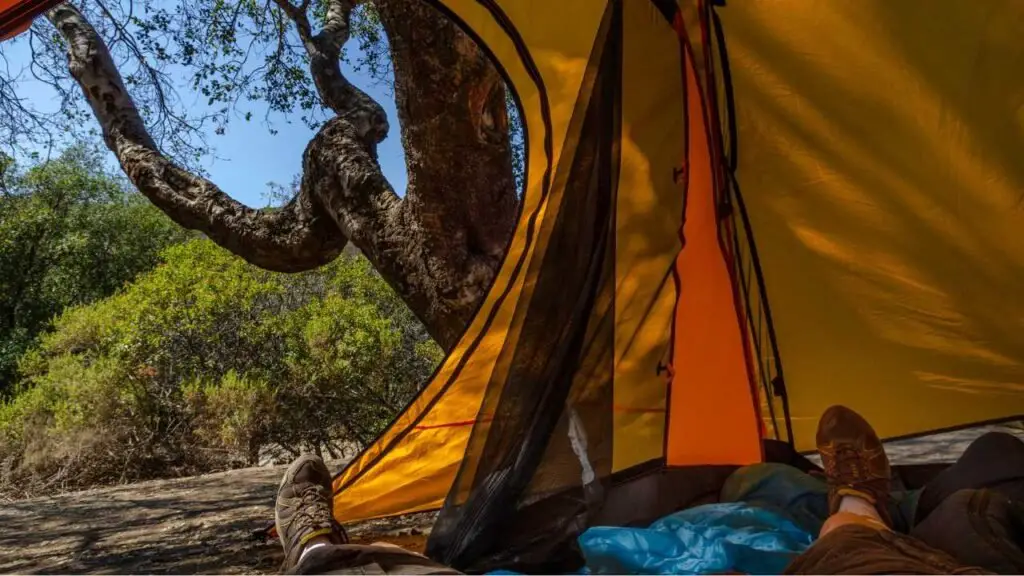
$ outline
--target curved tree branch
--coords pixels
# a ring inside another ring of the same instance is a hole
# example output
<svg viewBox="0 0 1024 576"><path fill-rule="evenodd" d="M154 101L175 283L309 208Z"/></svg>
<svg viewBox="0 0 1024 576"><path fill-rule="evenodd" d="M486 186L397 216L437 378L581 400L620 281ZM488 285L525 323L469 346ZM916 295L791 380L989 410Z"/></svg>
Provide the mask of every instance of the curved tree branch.
<svg viewBox="0 0 1024 576"><path fill-rule="evenodd" d="M387 135L389 126L383 107L345 79L340 67L340 49L348 39L351 11L361 0L328 0L324 27L314 34L307 15L308 6L273 0L298 29L320 100L337 115L325 124L304 150L301 188L295 199L279 211L256 211L233 200L211 182L185 170L160 153L131 99L103 41L85 17L72 5L58 6L47 15L67 42L69 67L101 125L106 143L136 187L180 225L204 232L216 242L263 269L300 272L335 259L348 240L356 245L422 322L436 342L447 350L456 342L489 287L515 221L517 199L513 185L503 88L499 75L472 41L432 8L414 0L375 0L389 34L396 75L396 96L411 180L404 199L398 196L382 173L377 158L377 146Z"/></svg>
<svg viewBox="0 0 1024 576"><path fill-rule="evenodd" d="M310 59L310 69L319 95L325 106L329 108L339 117L351 123L356 130L356 136L375 144L384 140L389 130L386 114L381 106L366 94L350 83L341 72L340 63L341 48L349 39L350 29L349 25L351 12L363 0L328 0L325 23L319 33L314 34L307 16L305 3L298 7L285 0L273 0L296 25L296 29Z"/></svg>
<svg viewBox="0 0 1024 576"><path fill-rule="evenodd" d="M351 11L359 1L329 0L324 28L317 34L313 35L305 12L284 0L274 0L294 22L309 56L311 72L321 100L337 114L310 143L305 154L302 190L320 190L325 204L334 216L341 230L358 247L427 327L434 339L446 349L454 345L472 314L475 298L467 306L450 298L452 285L476 279L480 274L467 276L458 268L459 262L430 253L431 243L425 233L437 231L448 237L447 230L426 229L410 209L416 205L398 197L380 169L375 146L386 136L389 128L383 108L370 97L347 81L340 68L340 49L348 39ZM489 267L483 275L488 286L494 270Z"/></svg>
<svg viewBox="0 0 1024 576"><path fill-rule="evenodd" d="M108 49L94 28L73 4L65 3L49 11L47 16L68 43L69 68L101 125L105 142L118 159L124 171L139 190L180 225L203 232L216 242L256 265L275 271L297 271L314 268L335 258L345 246L346 238L338 233L337 226L312 197L305 193L279 211L270 213L250 208L232 199L214 184L181 168L160 153L125 87Z"/></svg>

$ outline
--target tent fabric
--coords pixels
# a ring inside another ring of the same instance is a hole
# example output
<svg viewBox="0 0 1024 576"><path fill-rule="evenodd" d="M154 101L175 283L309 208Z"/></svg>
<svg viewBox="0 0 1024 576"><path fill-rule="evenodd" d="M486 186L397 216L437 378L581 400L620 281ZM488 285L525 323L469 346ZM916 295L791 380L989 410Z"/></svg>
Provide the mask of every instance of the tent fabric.
<svg viewBox="0 0 1024 576"><path fill-rule="evenodd" d="M0 40L6 40L24 32L29 28L33 19L46 10L60 3L64 0L0 0Z"/></svg>
<svg viewBox="0 0 1024 576"><path fill-rule="evenodd" d="M682 43L673 23L674 11L650 2L507 3L466 1L440 3L488 47L518 95L526 119L529 160L522 218L499 277L470 328L423 393L389 430L337 478L335 508L339 518L354 519L438 508L444 498L459 506L494 473L508 470L515 451L533 433L534 455L516 492L541 494L580 484L585 467L598 477L664 458L666 445L665 416L668 389L682 386L662 370L674 353L670 346L677 299L675 276L687 179L679 176L686 158L686 109ZM736 393L746 395L745 430L732 435L743 448L718 460L739 465L761 458L749 374L729 363L711 363L703 377L714 377L714 367L733 373ZM730 407L715 393L699 399L699 386L674 397L694 396L688 406L724 435L728 421L713 417L717 410ZM586 436L588 464L582 466L569 434L574 429ZM737 309L730 293L719 312L738 324ZM693 419L680 419L672 439L692 429ZM712 189L703 181L705 204L713 209ZM587 210L608 202L608 215ZM706 230L714 248L714 214ZM689 282L686 289L696 292L703 282ZM572 31L563 31L565 21L573 22ZM670 445L699 446L683 440Z"/></svg>
<svg viewBox="0 0 1024 576"><path fill-rule="evenodd" d="M386 432L336 478L335 514L346 521L443 508L429 546L432 556L466 567L511 533L500 528L539 505L557 508L560 515L526 531L555 542L607 515L612 493L657 467L740 465L761 461L766 438L790 442L799 450L812 449L817 416L830 404L843 403L863 413L888 438L1024 415L1024 299L1017 296L1024 274L1024 245L1016 236L1024 221L1024 166L1015 157L1024 142L1024 78L1006 72L1021 67L1024 45L1017 34L1024 9L1012 0L998 0L975 9L957 3L870 1L858 7L806 2L758 3L651 0L432 0L488 50L517 97L526 128L527 174L520 221L494 285L465 334L423 391Z"/></svg>
<svg viewBox="0 0 1024 576"><path fill-rule="evenodd" d="M537 18L531 36L510 35L507 16L488 3L466 2L457 6L459 18L481 37L515 90L522 110L527 140L527 181L519 224L494 285L467 332L417 399L382 436L335 480L337 515L344 518L361 518L439 508L454 480L475 425L486 425L493 416L480 410L492 374L500 380L506 375L495 367L499 360L507 363L520 334L523 318L515 316L518 301L528 301L537 283L525 281L541 241L537 236L548 231L544 220L557 218L559 203L549 201L562 190L553 190L553 173L562 156L573 110L604 8L583 0L565 3L566 13L578 24L567 31L556 21ZM547 56L538 60L525 50L526 40L547 42L536 47ZM540 3L523 2L513 14L523 18L540 7Z"/></svg>
<svg viewBox="0 0 1024 576"><path fill-rule="evenodd" d="M620 11L606 10L595 38L559 165L553 173L551 201L557 202L557 217L545 218L537 235L547 249L527 268L534 294L519 303L512 320L514 331L531 337L505 342L483 400L480 413L495 414L493 419L475 425L452 489L432 532L431 551L439 551L442 561L458 566L482 553L471 548L495 541L504 519L515 513L526 494L550 494L582 484L584 488L581 510L601 496L598 481L611 473L611 430L614 281L613 221L620 162L617 131L621 99L619 31L623 23ZM573 522L572 512L557 520Z"/></svg>
<svg viewBox="0 0 1024 576"><path fill-rule="evenodd" d="M687 61L692 81L697 73L677 25L675 7L661 2L503 2L456 0L439 3L487 47L517 93L526 121L529 164L522 217L497 281L468 331L420 396L376 442L335 479L337 517L350 520L446 507L431 537L454 555L459 542L483 541L490 520L541 497L584 484L593 484L593 502L600 502L600 481L608 475L665 458L667 447L680 463L744 464L760 460L760 423L742 335L742 314L717 235L716 193L709 142L700 157L686 151L687 114L703 107L703 97L687 102L683 71ZM668 370L681 350L670 345L675 332L702 343L705 331L692 327L691 314L699 315L706 328L724 327L718 344L732 346L720 362L689 362L695 350L683 349L684 371ZM677 263L683 237L710 250L692 262ZM683 231L684 198L704 211ZM696 425L714 436L714 450L705 450L692 434ZM666 406L670 397L683 408L666 434ZM707 139L705 124L693 124L689 131ZM679 284L681 264L690 278ZM708 310L702 296L710 296L715 304ZM698 377L717 386L699 386Z"/></svg>
<svg viewBox="0 0 1024 576"><path fill-rule="evenodd" d="M979 3L875 0L855 3L785 1L767 3L731 1L716 9L728 63L735 141L730 144L735 191L740 187L755 238L782 359L797 448L812 449L817 416L830 404L843 403L862 413L887 438L1019 416L1024 412L1024 261L1024 161L1024 77L1011 71L1024 67L1024 5L1014 0Z"/></svg>
<svg viewBox="0 0 1024 576"><path fill-rule="evenodd" d="M666 459L668 465L743 464L761 461L760 419L742 305L738 302L739 292L733 273L731 246L721 240L724 201L719 196L721 174L718 170L710 120L692 55L685 67L687 128L685 137L687 144L684 178L686 182L685 224L682 231L685 247L678 254L675 271L678 284L672 362L676 368L670 393ZM675 24L685 38L681 22Z"/></svg>

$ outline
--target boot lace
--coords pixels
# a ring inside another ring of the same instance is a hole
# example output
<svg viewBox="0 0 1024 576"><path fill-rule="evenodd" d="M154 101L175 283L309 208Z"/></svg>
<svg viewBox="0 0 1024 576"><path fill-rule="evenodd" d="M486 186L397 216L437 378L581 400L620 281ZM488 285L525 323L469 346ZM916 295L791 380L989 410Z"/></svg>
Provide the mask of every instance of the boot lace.
<svg viewBox="0 0 1024 576"><path fill-rule="evenodd" d="M333 517L329 505L325 505L321 487L313 485L305 488L299 493L300 503L296 511L296 520L302 528L317 529L328 528L332 526Z"/></svg>
<svg viewBox="0 0 1024 576"><path fill-rule="evenodd" d="M862 452L853 446L847 445L836 446L834 459L835 477L846 479L853 482L859 482L871 480L873 476Z"/></svg>

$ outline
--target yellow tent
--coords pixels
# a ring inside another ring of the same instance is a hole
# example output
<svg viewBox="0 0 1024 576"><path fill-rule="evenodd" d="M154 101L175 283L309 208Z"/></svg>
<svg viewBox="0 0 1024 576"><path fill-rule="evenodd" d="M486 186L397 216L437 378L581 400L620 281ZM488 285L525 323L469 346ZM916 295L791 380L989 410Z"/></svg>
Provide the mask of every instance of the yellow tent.
<svg viewBox="0 0 1024 576"><path fill-rule="evenodd" d="M657 509L665 513L704 490L714 492L717 467L761 461L776 440L810 451L817 417L829 405L841 402L863 413L885 437L895 438L1021 416L1024 412L1024 81L1024 5L1016 0L815 2L792 0L709 4L667 0L435 0L490 52L517 96L527 131L528 169L521 217L500 273L467 332L416 400L335 481L335 516L348 521L443 508L427 550L458 567L500 566L595 523L627 523Z"/></svg>

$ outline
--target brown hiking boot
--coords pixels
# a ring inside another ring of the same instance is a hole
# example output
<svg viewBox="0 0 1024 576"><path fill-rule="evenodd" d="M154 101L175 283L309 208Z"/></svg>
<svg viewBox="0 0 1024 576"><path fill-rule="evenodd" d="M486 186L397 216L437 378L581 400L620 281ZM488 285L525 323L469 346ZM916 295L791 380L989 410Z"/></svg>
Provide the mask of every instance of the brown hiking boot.
<svg viewBox="0 0 1024 576"><path fill-rule="evenodd" d="M873 504L883 522L888 526L892 525L888 509L891 485L891 473L889 461L879 438L871 426L857 413L843 406L833 406L824 412L819 423L816 440L829 487L828 494L830 513L835 513L839 510L841 498L846 495L859 497Z"/></svg>
<svg viewBox="0 0 1024 576"><path fill-rule="evenodd" d="M280 485L275 506L275 517L276 529L282 544L285 555L283 570L287 571L295 567L306 544L316 536L326 536L332 543L339 544L347 542L347 538L340 525L333 519L331 474L321 459L313 454L303 454L287 470Z"/></svg>

